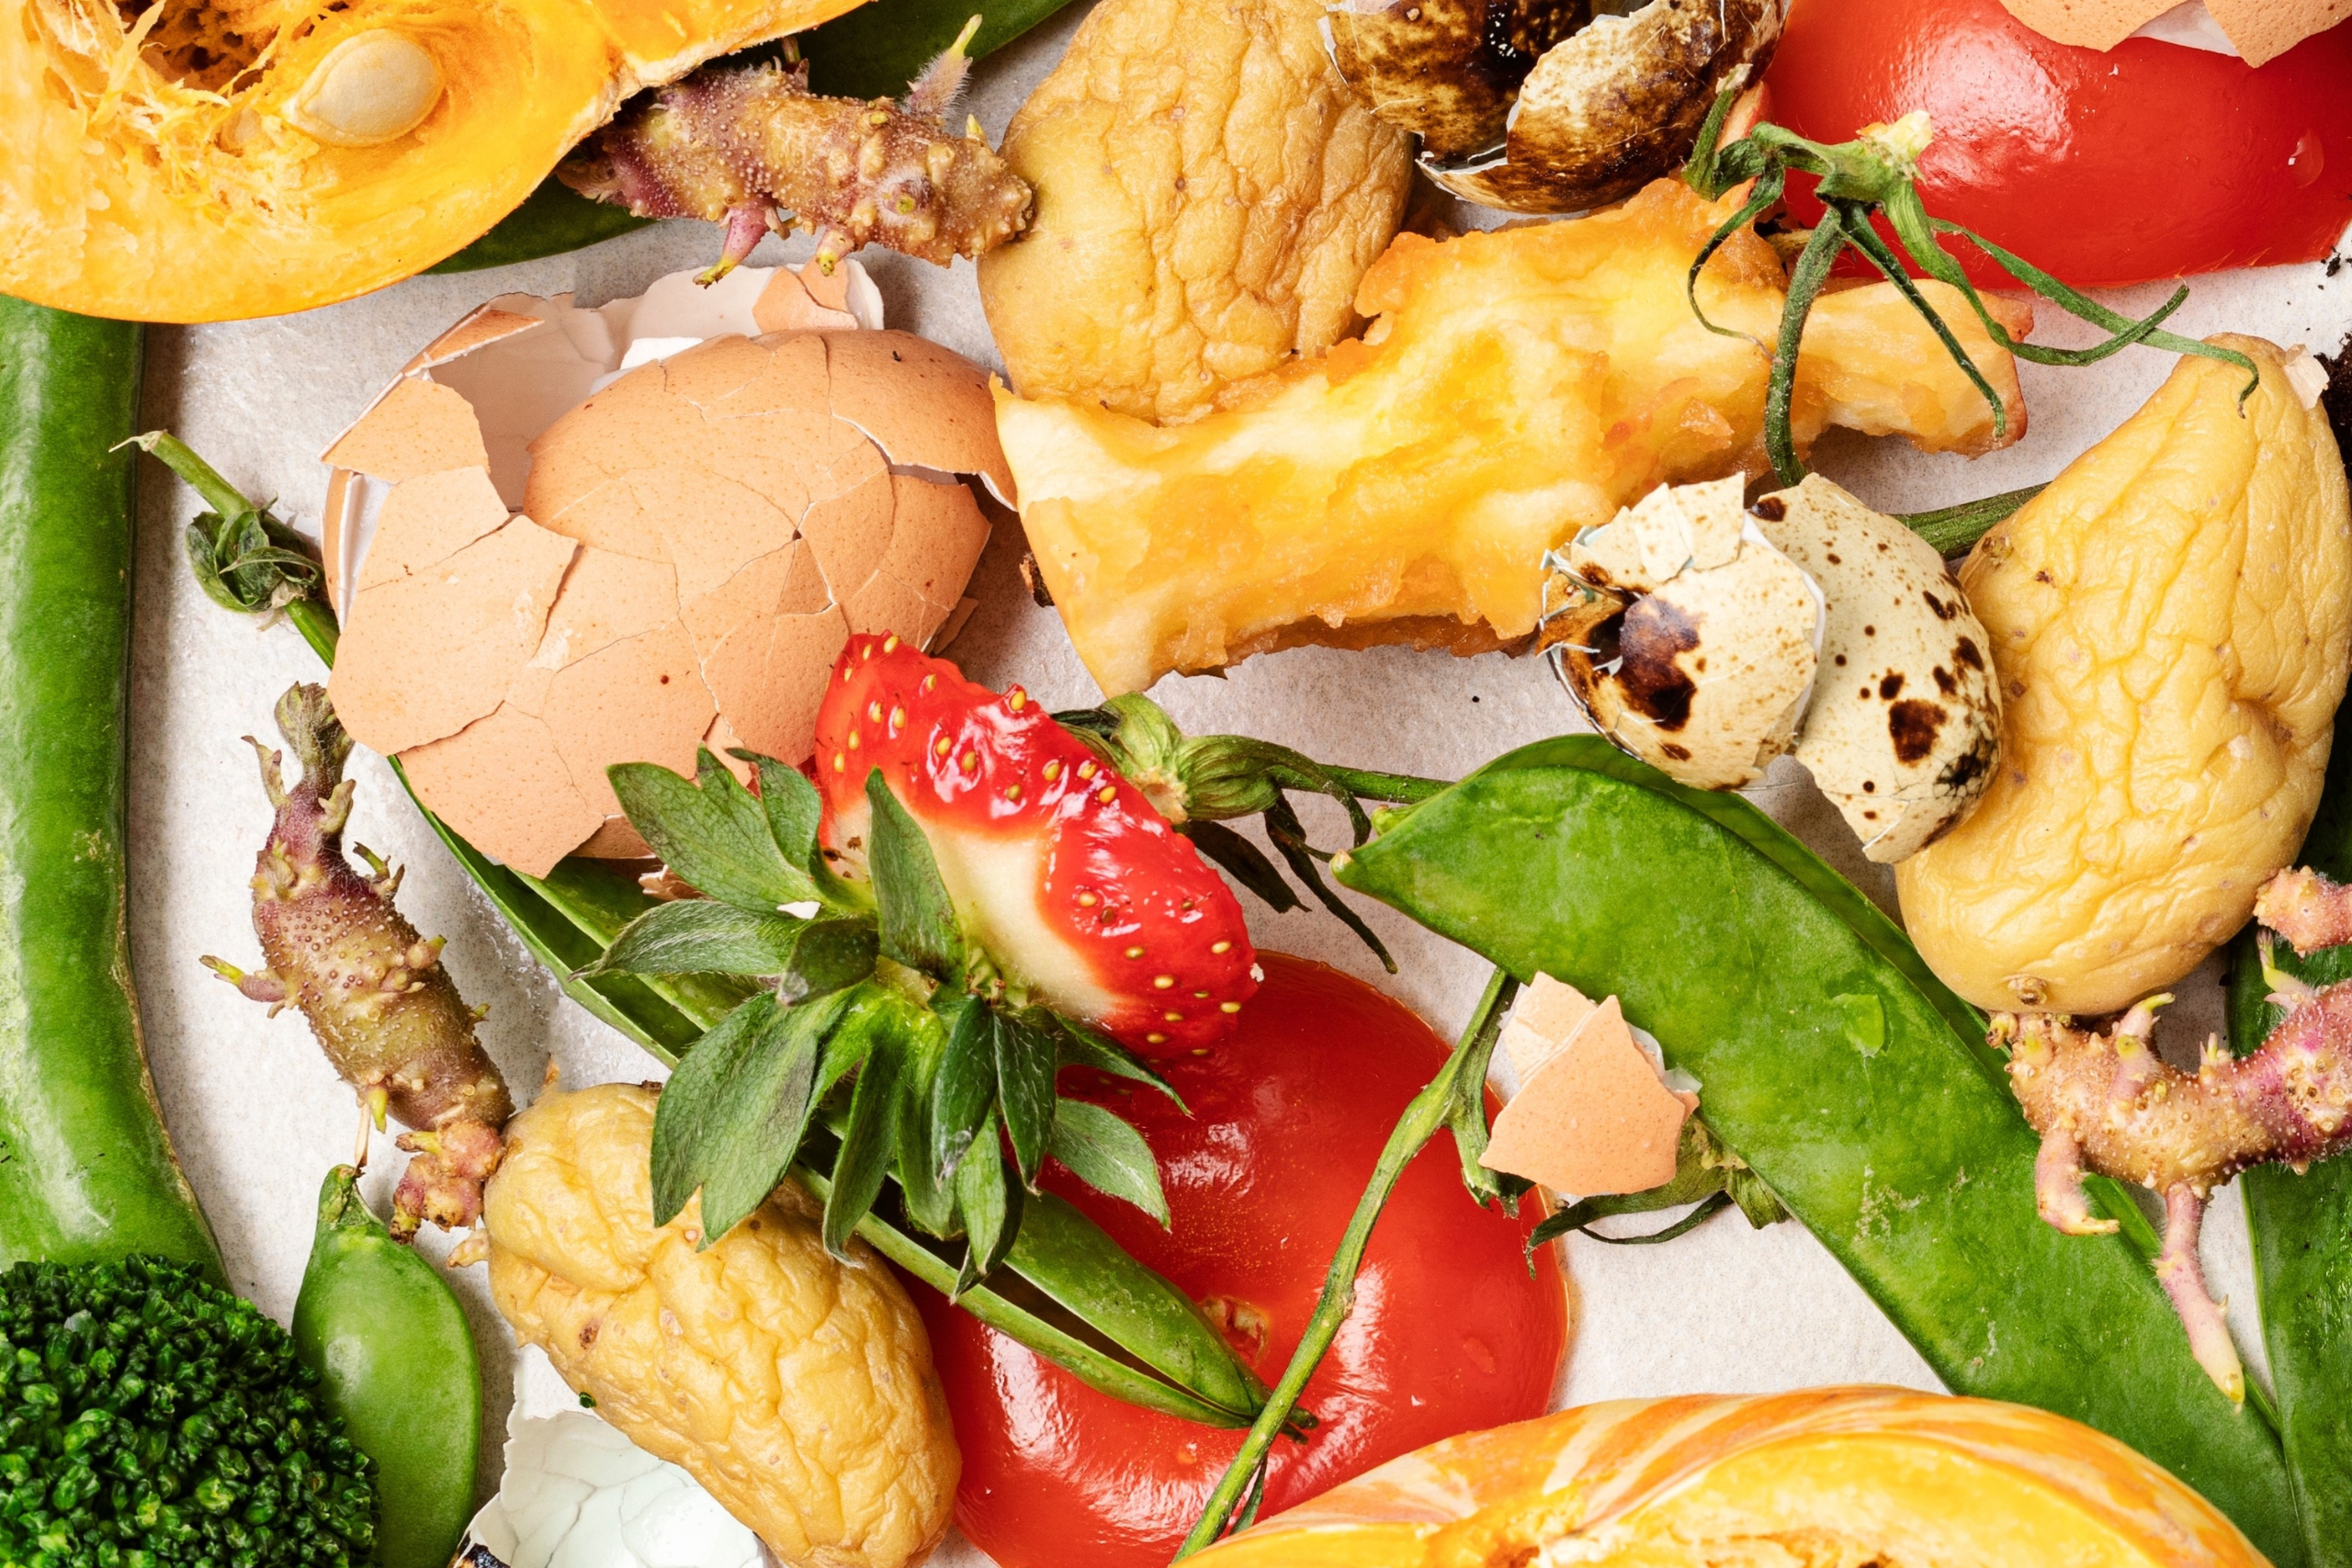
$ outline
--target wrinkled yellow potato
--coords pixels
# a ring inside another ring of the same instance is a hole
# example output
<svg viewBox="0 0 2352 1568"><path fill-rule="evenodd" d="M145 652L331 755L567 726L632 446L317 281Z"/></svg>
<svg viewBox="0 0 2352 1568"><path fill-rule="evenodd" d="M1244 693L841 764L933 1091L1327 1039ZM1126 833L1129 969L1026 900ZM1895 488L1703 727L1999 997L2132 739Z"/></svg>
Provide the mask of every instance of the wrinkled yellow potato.
<svg viewBox="0 0 2352 1568"><path fill-rule="evenodd" d="M1009 124L1002 153L1036 192L1035 216L1025 239L990 253L978 268L984 310L1014 386L1026 395L1074 398L1155 422L1182 419L1209 407L1224 386L1272 371L1295 354L1319 354L1357 326L1351 302L1359 278L1397 231L1412 169L1407 134L1380 121L1337 75L1320 34L1321 0L1102 0L1076 34L1066 55Z"/></svg>
<svg viewBox="0 0 2352 1568"><path fill-rule="evenodd" d="M681 1465L789 1564L831 1568L895 1568L922 1562L939 1544L948 1526L961 1461L921 1318L886 1264L860 1241L844 1265L824 1252L816 1203L790 1182L714 1247L698 1252L699 1200L659 1231L651 1225L649 1160L656 1094L638 1086L605 1085L569 1094L551 1089L509 1125L502 1165L487 1190L491 1288L499 1309L522 1340L544 1348L571 1386L594 1396L598 1412L650 1453Z"/></svg>
<svg viewBox="0 0 2352 1568"><path fill-rule="evenodd" d="M2242 368L2186 356L2154 399L1972 552L1961 581L1989 635L2004 702L2002 764L1975 811L1943 839L1896 868L1903 915L1923 955L1948 985L1981 1008L2095 1014L2121 1008L2183 977L2246 921L2258 886L2294 856L2316 808L2352 638L2352 521L2344 468L2316 398L2315 365L2255 338L2216 337L2261 364L2262 386L2239 412Z"/></svg>
<svg viewBox="0 0 2352 1568"><path fill-rule="evenodd" d="M1106 694L1142 690L1169 671L1200 671L1295 644L1403 641L1480 653L1526 639L1541 611L1542 556L1660 485L1770 472L1762 443L1770 354L1787 282L1771 247L1748 230L1735 234L1710 260L1698 291L1710 320L1749 335L1712 333L1691 311L1689 267L1741 197L1713 204L1669 178L1606 213L1438 242L1402 234L1363 279L1357 306L1375 321L1364 335L1233 391L1225 407L1188 423L1161 428L1080 400L998 394L998 426L1031 548L1076 649ZM1807 318L1790 423L1801 449L1830 423L1906 436L1924 450L1981 453L2021 437L2027 422L2011 355L1995 344L1955 289L1933 281L1919 286L2001 396L2008 417L1997 436L1989 406L1891 283L1826 293ZM2027 330L2031 312L1996 300L2012 333Z"/></svg>

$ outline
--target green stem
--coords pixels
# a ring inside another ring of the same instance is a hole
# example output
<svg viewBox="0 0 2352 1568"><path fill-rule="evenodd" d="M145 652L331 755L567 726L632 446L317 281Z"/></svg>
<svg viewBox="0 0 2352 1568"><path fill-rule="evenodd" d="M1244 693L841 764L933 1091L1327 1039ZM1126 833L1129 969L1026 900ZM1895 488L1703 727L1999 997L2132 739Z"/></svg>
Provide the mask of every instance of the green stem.
<svg viewBox="0 0 2352 1568"><path fill-rule="evenodd" d="M1463 1093L1483 1094L1483 1081L1464 1086L1467 1066L1486 1061L1518 985L1504 970L1495 969L1464 1033L1443 1067L1408 1106L1389 1137L1329 1265L1326 1281L1298 1347L1177 1555L1180 1560L1217 1540L1249 1493L1275 1440L1352 1308L1354 1283L1378 1216L1408 1166L1452 1117Z"/></svg>
<svg viewBox="0 0 2352 1568"><path fill-rule="evenodd" d="M224 518L233 517L246 511L258 510L239 490L179 439L166 431L153 431L131 438L123 445L134 446L158 459L198 492L208 507Z"/></svg>
<svg viewBox="0 0 2352 1568"><path fill-rule="evenodd" d="M1840 208L1829 205L1791 274L1770 373L1766 415L1766 442L1769 458L1781 485L1791 488L1802 482L1808 470L1796 454L1791 423L1794 376L1804 328L1813 306L1827 280L1846 238Z"/></svg>
<svg viewBox="0 0 2352 1568"><path fill-rule="evenodd" d="M1918 534L1947 559L1968 551L1998 523L2005 521L2048 486L2038 484L1933 511L1898 515L1898 520Z"/></svg>
<svg viewBox="0 0 2352 1568"><path fill-rule="evenodd" d="M1435 780L1416 776L1327 765L1325 773L1359 798L1399 804L1418 804L1450 787L1450 781Z"/></svg>

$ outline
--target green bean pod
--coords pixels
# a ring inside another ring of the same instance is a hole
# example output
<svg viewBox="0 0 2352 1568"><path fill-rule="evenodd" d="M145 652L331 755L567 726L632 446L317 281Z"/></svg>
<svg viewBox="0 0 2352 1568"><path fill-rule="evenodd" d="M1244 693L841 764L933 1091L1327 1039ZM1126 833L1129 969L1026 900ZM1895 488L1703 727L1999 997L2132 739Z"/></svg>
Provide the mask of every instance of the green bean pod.
<svg viewBox="0 0 2352 1568"><path fill-rule="evenodd" d="M2300 1174L2280 1166L2256 1167L2239 1177L2249 1223L2264 1338L2305 1538L2314 1568L2352 1568L2352 1157L2338 1157ZM2352 881L2352 709L2340 723L2320 806L2299 862L2339 882ZM2229 1038L2241 1055L2256 1049L2285 1015L2269 1003L2255 932L2250 928L2233 943L2229 980ZM2352 978L2352 946L2325 949L2301 958L2281 942L2273 949L2277 967L2320 987Z"/></svg>
<svg viewBox="0 0 2352 1568"><path fill-rule="evenodd" d="M2278 1440L2255 1410L2233 1408L2198 1365L2144 1257L2127 1236L2064 1237L2036 1215L2033 1168L2038 1141L2017 1109L1976 1015L1934 978L1897 927L1805 848L1743 798L1685 790L1589 735L1545 742L1507 756L1433 799L1385 818L1373 842L1334 863L1340 880L1484 955L1523 981L1544 972L1596 996L1617 994L1628 1019L1658 1036L1670 1064L1698 1077L1708 1123L1853 1275L1952 1391L2037 1405L2102 1428L2167 1467L2225 1510L2279 1568L2309 1562Z"/></svg>
<svg viewBox="0 0 2352 1568"><path fill-rule="evenodd" d="M446 1568L472 1512L481 1421L481 1393L475 1348L462 1309L434 1266L411 1247L396 1242L357 1195L356 1168L340 1165L330 1173L322 1190L316 1235L290 1327L298 1354L322 1375L331 1407L357 1448L374 1462L380 1509L377 1537L378 1568Z"/></svg>
<svg viewBox="0 0 2352 1568"><path fill-rule="evenodd" d="M143 1053L125 926L125 723L130 623L133 455L112 450L136 431L141 340L138 326L81 318L0 297L0 1265L28 1258L75 1263L146 1253L199 1265L225 1283L215 1241L168 1144Z"/></svg>

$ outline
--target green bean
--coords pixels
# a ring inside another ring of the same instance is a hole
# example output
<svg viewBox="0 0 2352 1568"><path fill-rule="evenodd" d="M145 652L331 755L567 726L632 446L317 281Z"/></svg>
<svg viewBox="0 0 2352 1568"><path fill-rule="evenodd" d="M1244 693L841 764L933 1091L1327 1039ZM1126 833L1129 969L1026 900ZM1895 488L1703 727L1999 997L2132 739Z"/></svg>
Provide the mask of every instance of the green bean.
<svg viewBox="0 0 2352 1568"><path fill-rule="evenodd" d="M216 1282L223 1279L214 1240L164 1135L143 1053L126 936L125 816L128 768L125 742L132 549L132 455L114 450L136 430L141 335L136 325L90 320L0 298L0 1260L77 1262L150 1253L200 1265Z"/></svg>
<svg viewBox="0 0 2352 1568"><path fill-rule="evenodd" d="M343 1421L345 1435L374 1464L379 1497L376 1568L445 1568L471 1514L481 1421L481 1394L475 1348L461 1308L435 1269L411 1247L394 1240L356 1193L357 1170L347 1164L331 1171L322 1190L316 1235L290 1325L297 1353L322 1376L330 1409Z"/></svg>
<svg viewBox="0 0 2352 1568"><path fill-rule="evenodd" d="M1930 975L1896 926L1796 840L1742 798L1683 790L1592 736L1545 742L1505 757L1430 802L1385 814L1374 842L1333 863L1343 885L1380 898L1525 980L1544 972L1595 995L1619 995L1627 1018L1659 1037L1670 1064L1698 1077L1709 1126L1842 1263L1953 1391L2039 1405L2108 1431L2172 1470L2226 1510L2280 1568L2307 1563L2278 1441L2255 1411L2234 1409L2196 1363L2143 1254L2129 1236L2067 1238L2036 1216L2032 1174L2037 1141L2015 1106L1975 1014Z"/></svg>

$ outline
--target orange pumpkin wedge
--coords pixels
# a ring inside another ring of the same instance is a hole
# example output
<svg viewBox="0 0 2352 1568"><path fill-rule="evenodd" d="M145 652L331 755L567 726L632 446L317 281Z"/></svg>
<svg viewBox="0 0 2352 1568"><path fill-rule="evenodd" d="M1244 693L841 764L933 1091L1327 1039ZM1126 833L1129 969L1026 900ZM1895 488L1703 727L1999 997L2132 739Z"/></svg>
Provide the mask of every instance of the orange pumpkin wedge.
<svg viewBox="0 0 2352 1568"><path fill-rule="evenodd" d="M2266 1568L2264 1560L2223 1516L2165 1471L2119 1442L2066 1419L2022 1406L1882 1388L1830 1388L1758 1397L1701 1396L1600 1404L1447 1440L1396 1461L1218 1545L1195 1560L1200 1568L1708 1568L1722 1563L1936 1564L1938 1568L2000 1568L2021 1563L2066 1563L2071 1568Z"/></svg>
<svg viewBox="0 0 2352 1568"><path fill-rule="evenodd" d="M87 315L196 322L282 313L344 299L409 276L462 248L520 203L573 144L604 122L629 93L674 79L709 58L820 24L861 0L153 0L143 10L109 0L0 0L0 292Z"/></svg>

